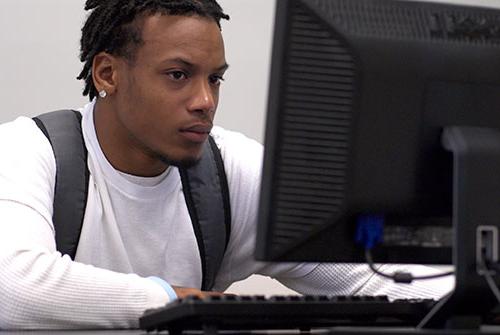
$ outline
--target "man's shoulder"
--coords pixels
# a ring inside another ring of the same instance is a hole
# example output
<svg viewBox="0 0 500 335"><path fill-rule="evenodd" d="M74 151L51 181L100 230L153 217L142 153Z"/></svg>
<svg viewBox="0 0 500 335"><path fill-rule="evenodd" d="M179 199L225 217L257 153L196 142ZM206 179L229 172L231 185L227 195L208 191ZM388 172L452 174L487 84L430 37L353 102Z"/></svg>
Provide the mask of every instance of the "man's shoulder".
<svg viewBox="0 0 500 335"><path fill-rule="evenodd" d="M240 155L243 156L257 157L261 156L263 148L262 144L255 140L248 137L242 133L236 131L228 130L219 126L215 126L212 130L211 135L214 139L218 147L221 151L223 158L227 158L224 156L231 156L229 158Z"/></svg>
<svg viewBox="0 0 500 335"><path fill-rule="evenodd" d="M212 135L221 152L221 155L224 162L225 171L227 176L231 195L233 199L240 199L239 201L243 203L247 203L248 199L254 195L253 188L258 186L260 179L262 165L263 147L260 143L248 137L241 133L224 129L220 127L213 127ZM246 211L240 209L233 212L239 212L246 213Z"/></svg>
<svg viewBox="0 0 500 335"><path fill-rule="evenodd" d="M18 130L24 129L29 130L36 129L32 127L34 123L33 122L32 118L25 116L19 116L13 120L5 122L0 124L0 131L2 134L9 131L13 129L20 129Z"/></svg>
<svg viewBox="0 0 500 335"><path fill-rule="evenodd" d="M51 145L47 139L37 126L33 119L25 116L21 116L12 121L0 124L0 156L2 159L9 160L20 166L30 166L34 169L37 166L41 166L51 169L55 168L55 161Z"/></svg>
<svg viewBox="0 0 500 335"><path fill-rule="evenodd" d="M4 148L13 147L21 148L22 147L34 149L47 148L47 145L50 145L43 134L36 125L32 118L24 116L20 116L14 120L0 124L0 147Z"/></svg>
<svg viewBox="0 0 500 335"><path fill-rule="evenodd" d="M48 218L51 216L46 206L51 200L51 190L55 182L56 163L50 143L31 118L27 117L19 117L12 121L0 124L0 155L2 162L0 168L1 184L0 182L1 195L3 199L11 199L21 203L25 203L34 208Z"/></svg>

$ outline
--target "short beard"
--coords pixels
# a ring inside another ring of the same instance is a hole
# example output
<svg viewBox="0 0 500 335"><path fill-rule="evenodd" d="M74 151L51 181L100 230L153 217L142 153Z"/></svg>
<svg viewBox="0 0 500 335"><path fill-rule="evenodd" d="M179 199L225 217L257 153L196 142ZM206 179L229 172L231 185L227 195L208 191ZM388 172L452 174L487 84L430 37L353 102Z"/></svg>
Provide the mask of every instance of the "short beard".
<svg viewBox="0 0 500 335"><path fill-rule="evenodd" d="M169 166L173 166L184 169L188 169L188 168L192 167L198 163L200 159L192 158L188 158L180 160L175 160L168 157L164 155L157 154L157 158L161 161Z"/></svg>
<svg viewBox="0 0 500 335"><path fill-rule="evenodd" d="M142 146L143 149L152 157L160 161L168 166L175 166L175 167L187 169L194 166L200 161L201 157L191 157L183 159L173 159L167 155L154 150L146 146L141 142L137 140L135 136L132 136L133 139Z"/></svg>

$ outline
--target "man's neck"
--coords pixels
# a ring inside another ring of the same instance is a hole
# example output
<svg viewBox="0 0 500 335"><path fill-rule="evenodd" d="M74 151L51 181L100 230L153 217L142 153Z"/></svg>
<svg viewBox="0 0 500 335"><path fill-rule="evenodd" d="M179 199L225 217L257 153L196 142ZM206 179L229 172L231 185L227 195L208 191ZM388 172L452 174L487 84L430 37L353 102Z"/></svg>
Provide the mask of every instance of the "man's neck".
<svg viewBox="0 0 500 335"><path fill-rule="evenodd" d="M147 149L144 147L122 127L122 123L116 116L117 114L112 103L108 100L99 99L95 102L93 117L98 142L105 157L116 170L132 175L147 177L157 176L164 172L168 166L152 153L148 153Z"/></svg>

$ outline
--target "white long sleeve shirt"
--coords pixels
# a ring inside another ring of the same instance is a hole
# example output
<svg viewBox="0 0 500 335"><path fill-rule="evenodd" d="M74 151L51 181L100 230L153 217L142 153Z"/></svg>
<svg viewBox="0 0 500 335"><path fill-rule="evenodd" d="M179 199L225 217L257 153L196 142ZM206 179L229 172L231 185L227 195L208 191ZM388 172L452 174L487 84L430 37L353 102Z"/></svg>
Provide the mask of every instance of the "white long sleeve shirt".
<svg viewBox="0 0 500 335"><path fill-rule="evenodd" d="M0 329L87 328L134 328L143 310L164 305L170 299L161 286L145 277L158 276L172 285L200 288L202 275L198 247L186 206L177 169L170 166L161 176L145 178L118 173L108 162L99 146L93 122L93 102L82 108L82 125L84 141L88 150L88 166L90 173L88 199L81 236L74 261L56 251L52 218L52 208L56 169L54 156L49 142L31 119L22 117L0 126L0 246ZM255 273L273 276L289 286L305 292L344 294L351 292L376 293L395 286L376 283L371 291L365 291L371 274L364 268L335 266L325 267L314 264L265 264L253 260L259 186L262 158L262 145L239 134L215 127L212 133L221 151L228 180L232 213L230 241L215 283L215 289L223 291L232 283ZM448 290L452 286L446 283L437 289L416 289L414 293L435 296Z"/></svg>

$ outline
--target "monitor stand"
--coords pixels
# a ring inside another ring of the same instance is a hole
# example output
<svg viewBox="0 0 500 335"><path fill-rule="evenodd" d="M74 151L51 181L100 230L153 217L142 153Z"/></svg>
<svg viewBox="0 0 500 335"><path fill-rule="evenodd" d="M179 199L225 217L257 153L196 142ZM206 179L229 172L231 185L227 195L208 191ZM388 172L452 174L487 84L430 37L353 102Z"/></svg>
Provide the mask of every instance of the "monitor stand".
<svg viewBox="0 0 500 335"><path fill-rule="evenodd" d="M481 265L484 258L491 262L498 263L500 219L500 131L495 129L474 127L458 127L446 127L441 138L444 148L453 153L453 226L454 230L453 251L453 263L455 267L456 284L454 291L439 301L435 307L420 323L419 328L478 329L486 320L488 316L499 303L488 283ZM499 282L499 276L491 270L491 276L496 286Z"/></svg>

